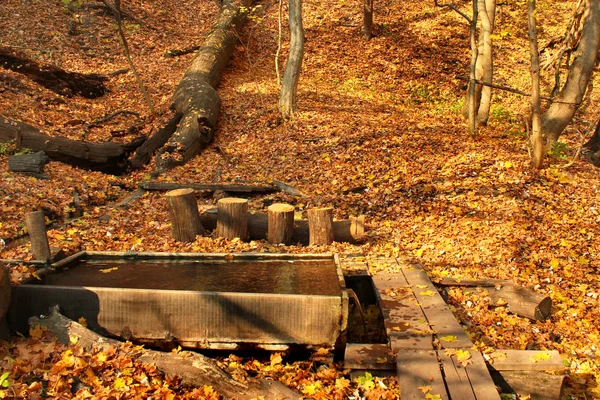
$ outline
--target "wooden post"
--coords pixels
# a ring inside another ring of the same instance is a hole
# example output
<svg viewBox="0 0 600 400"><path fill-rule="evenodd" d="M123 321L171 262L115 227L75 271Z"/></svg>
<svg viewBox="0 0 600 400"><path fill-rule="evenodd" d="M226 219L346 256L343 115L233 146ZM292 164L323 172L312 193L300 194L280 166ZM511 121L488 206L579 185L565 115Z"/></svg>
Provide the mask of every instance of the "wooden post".
<svg viewBox="0 0 600 400"><path fill-rule="evenodd" d="M184 188L170 191L165 194L168 201L172 227L173 238L178 241L185 242L193 242L198 234L202 234L204 230L199 217L197 202L194 194L194 190L190 188Z"/></svg>
<svg viewBox="0 0 600 400"><path fill-rule="evenodd" d="M227 239L233 239L237 237L243 240L247 239L248 224L247 205L249 200L229 197L220 199L217 204L218 212L216 233L218 237L223 237Z"/></svg>
<svg viewBox="0 0 600 400"><path fill-rule="evenodd" d="M329 245L334 241L333 220L332 212L334 208L330 207L326 207L322 208L314 208L307 211L309 227L309 245Z"/></svg>
<svg viewBox="0 0 600 400"><path fill-rule="evenodd" d="M32 252L36 260L48 261L51 257L51 253L46 232L45 219L43 211L36 211L34 212L30 212L25 215L26 225L30 239L32 248Z"/></svg>
<svg viewBox="0 0 600 400"><path fill-rule="evenodd" d="M294 223L294 206L287 204L278 203L268 206L268 226L267 239L270 243L279 244L279 243L290 244L293 233Z"/></svg>

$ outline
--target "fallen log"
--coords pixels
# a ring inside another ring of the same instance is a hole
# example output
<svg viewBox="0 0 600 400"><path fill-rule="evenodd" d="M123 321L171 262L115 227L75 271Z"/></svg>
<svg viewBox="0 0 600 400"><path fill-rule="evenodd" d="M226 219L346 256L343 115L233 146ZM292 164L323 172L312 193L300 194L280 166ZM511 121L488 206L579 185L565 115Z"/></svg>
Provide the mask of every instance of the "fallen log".
<svg viewBox="0 0 600 400"><path fill-rule="evenodd" d="M10 156L8 162L8 170L11 172L16 172L36 177L42 179L49 179L48 175L44 174L44 168L49 159L43 151L29 154L23 154Z"/></svg>
<svg viewBox="0 0 600 400"><path fill-rule="evenodd" d="M146 190L163 191L167 191L186 188L190 188L196 191L214 192L218 190L229 193L252 193L263 194L272 193L278 191L275 187L267 184L265 185L228 184L207 184L185 183L170 183L160 182L144 181L139 184L139 188Z"/></svg>
<svg viewBox="0 0 600 400"><path fill-rule="evenodd" d="M447 286L462 286L478 288L483 290L487 290L493 305L503 301L508 307L509 311L517 315L534 320L544 321L550 316L552 305L552 299L531 289L516 285L512 281L504 280L483 279L473 280L463 280L459 279L445 278L440 283L440 285Z"/></svg>
<svg viewBox="0 0 600 400"><path fill-rule="evenodd" d="M53 65L44 65L32 60L16 56L8 48L0 47L0 65L6 69L25 75L40 85L56 93L66 97L79 96L87 98L96 98L102 96L108 91L103 83L108 80L108 77L98 74L84 74L73 72L67 72Z"/></svg>
<svg viewBox="0 0 600 400"><path fill-rule="evenodd" d="M220 81L222 73L233 51L238 38L236 33L241 27L245 21L247 7L251 4L251 0L224 0L216 19L206 40L182 78L173 96L173 109L183 115L176 131L157 157L157 172L163 172L178 165L182 165L197 155L212 140L220 109L221 101L216 89Z"/></svg>
<svg viewBox="0 0 600 400"><path fill-rule="evenodd" d="M130 356L144 363L154 365L168 377L178 376L181 380L182 385L192 387L212 386L217 392L226 398L235 399L261 398L276 399L298 399L300 395L277 381L258 380L257 382L241 383L236 381L227 373L218 367L216 363L209 358L197 353L190 352L168 353L145 349ZM78 345L89 351L95 348L105 349L120 346L121 342L114 339L104 337L63 316L55 306L51 310L50 315L45 318L31 317L29 323L31 327L38 325L47 327L49 331L55 335L60 343L67 345L76 341Z"/></svg>
<svg viewBox="0 0 600 400"><path fill-rule="evenodd" d="M128 155L145 141L145 137L138 138L127 144L121 144L109 142L95 143L50 136L42 133L36 128L23 122L13 121L0 115L0 142L16 141L17 147L25 148L35 151L43 151L51 160L58 161L84 168L116 174L126 171Z"/></svg>
<svg viewBox="0 0 600 400"><path fill-rule="evenodd" d="M359 217L333 222L334 240L338 242L345 242L356 243L364 238L364 218ZM248 235L250 240L259 240L266 239L268 230L268 215L264 213L249 213L247 222L248 224ZM305 245L309 245L309 225L307 220L294 220L294 228L291 243L299 243ZM205 229L212 230L216 229L217 217L217 208L212 208L204 211L200 215L200 219Z"/></svg>
<svg viewBox="0 0 600 400"><path fill-rule="evenodd" d="M161 148L169 139L174 133L181 118L181 114L176 113L163 128L159 129L156 133L146 140L141 146L137 148L130 160L130 165L132 169L138 169L148 163L155 152Z"/></svg>

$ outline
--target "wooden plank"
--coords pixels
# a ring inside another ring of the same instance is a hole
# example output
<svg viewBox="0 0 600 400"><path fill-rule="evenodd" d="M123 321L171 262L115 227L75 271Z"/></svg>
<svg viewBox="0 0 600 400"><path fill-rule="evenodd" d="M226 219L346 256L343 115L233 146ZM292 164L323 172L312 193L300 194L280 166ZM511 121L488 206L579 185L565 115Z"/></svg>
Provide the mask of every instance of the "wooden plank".
<svg viewBox="0 0 600 400"><path fill-rule="evenodd" d="M410 264L401 262L402 267L402 271L407 281L412 287L415 295L430 325L438 337L451 336L455 336L456 340L452 342L441 341L443 348L468 348L472 346L472 342L450 310L448 306L442 298L437 290L430 280L427 274L416 264Z"/></svg>
<svg viewBox="0 0 600 400"><path fill-rule="evenodd" d="M396 363L400 397L403 400L423 400L427 394L434 396L438 394L440 399L447 400L451 399L448 395L442 374L436 351L432 350L403 350L398 354ZM431 390L420 389L430 387Z"/></svg>
<svg viewBox="0 0 600 400"><path fill-rule="evenodd" d="M408 285L402 273L385 273L381 272L373 276L373 283L379 298L379 302L384 318L384 324L393 349L418 349L427 350L432 349L432 332L426 318L418 304L412 290Z"/></svg>
<svg viewBox="0 0 600 400"><path fill-rule="evenodd" d="M491 374L496 383L501 389L502 393L516 393L522 396L530 396L530 400L561 400L563 397L565 375L554 375L546 373L542 371L495 371Z"/></svg>
<svg viewBox="0 0 600 400"><path fill-rule="evenodd" d="M550 371L563 372L565 367L559 353L556 351L511 350L510 350L498 350L488 355L488 364L491 369L499 371L509 371L513 370L520 371Z"/></svg>
<svg viewBox="0 0 600 400"><path fill-rule="evenodd" d="M373 370L395 370L396 364L396 357L393 353L388 345L384 344L374 344L348 343L345 350L344 365L344 369Z"/></svg>
<svg viewBox="0 0 600 400"><path fill-rule="evenodd" d="M483 400L502 400L496 388L495 384L490 375L483 357L479 351L475 350L469 350L471 354L471 361L473 362L465 367L472 388L476 398Z"/></svg>
<svg viewBox="0 0 600 400"><path fill-rule="evenodd" d="M461 365L456 363L455 357L451 357L445 354L444 351L438 351L438 356L442 363L443 371L447 389L452 399L461 400L475 400L476 398L467 374L465 368Z"/></svg>

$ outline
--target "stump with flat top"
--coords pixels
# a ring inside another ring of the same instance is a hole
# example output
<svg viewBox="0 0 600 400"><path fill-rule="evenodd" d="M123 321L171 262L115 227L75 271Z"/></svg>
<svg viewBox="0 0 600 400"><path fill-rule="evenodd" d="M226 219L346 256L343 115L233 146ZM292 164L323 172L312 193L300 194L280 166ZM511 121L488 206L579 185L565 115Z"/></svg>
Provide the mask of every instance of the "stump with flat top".
<svg viewBox="0 0 600 400"><path fill-rule="evenodd" d="M334 241L334 237L332 207L324 207L322 208L317 208L309 209L307 212L309 227L309 245L329 245Z"/></svg>
<svg viewBox="0 0 600 400"><path fill-rule="evenodd" d="M178 241L185 242L193 242L197 235L204 233L204 229L200 220L197 203L193 189L189 188L184 188L170 191L165 194L167 198L171 220L173 238Z"/></svg>
<svg viewBox="0 0 600 400"><path fill-rule="evenodd" d="M51 258L51 253L46 231L45 219L43 211L36 211L34 212L30 212L25 215L26 225L31 242L32 252L36 260L46 261Z"/></svg>
<svg viewBox="0 0 600 400"><path fill-rule="evenodd" d="M294 206L289 204L277 203L269 206L268 209L268 226L267 239L270 243L277 244L283 243L284 244L290 244L292 238L294 226Z"/></svg>
<svg viewBox="0 0 600 400"><path fill-rule="evenodd" d="M219 200L217 204L218 213L217 218L217 224L216 231L217 237L221 237L229 239L239 238L243 240L247 239L248 225L248 217L247 213L248 205L248 200L239 198L227 197Z"/></svg>

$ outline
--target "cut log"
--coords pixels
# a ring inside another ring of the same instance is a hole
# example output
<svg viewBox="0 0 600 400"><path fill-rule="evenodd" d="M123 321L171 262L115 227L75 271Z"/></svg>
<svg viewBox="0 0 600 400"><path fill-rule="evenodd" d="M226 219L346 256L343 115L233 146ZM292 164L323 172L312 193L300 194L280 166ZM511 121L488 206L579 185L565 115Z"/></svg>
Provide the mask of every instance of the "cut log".
<svg viewBox="0 0 600 400"><path fill-rule="evenodd" d="M221 198L217 204L218 211L217 220L217 227L216 231L217 237L221 237L229 239L239 238L243 240L247 239L248 218L248 214L247 210L248 206L248 200L239 198Z"/></svg>
<svg viewBox="0 0 600 400"><path fill-rule="evenodd" d="M217 392L226 398L235 399L262 398L275 399L297 399L300 395L278 382L274 381L258 380L258 383L241 383L236 381L227 373L219 368L217 364L209 358L197 353L183 351L176 354L150 350L142 350L129 355L143 363L154 365L168 377L179 376L182 385L192 387L212 386ZM37 317L30 318L29 322L32 327L39 325L46 327L55 335L60 343L67 345L76 340L78 345L89 351L95 348L104 349L121 346L121 342L100 335L65 317L58 311L58 307L54 307L48 317L41 319Z"/></svg>
<svg viewBox="0 0 600 400"><path fill-rule="evenodd" d="M268 207L268 227L267 240L271 243L277 244L281 243L289 245L291 242L293 234L294 222L294 206L288 204L276 203Z"/></svg>
<svg viewBox="0 0 600 400"><path fill-rule="evenodd" d="M334 240L338 242L342 242L357 243L364 239L364 225L355 225L355 231L352 230L352 220L333 221ZM254 214L248 214L248 232L250 240L261 240L266 239L268 228L268 216L264 213L256 213ZM299 243L307 246L309 242L309 229L307 220L294 220L294 231L291 239L292 243ZM200 214L201 221L205 229L212 230L216 229L217 215L217 211L214 207L205 211ZM359 220L365 217L357 217Z"/></svg>
<svg viewBox="0 0 600 400"><path fill-rule="evenodd" d="M333 208L329 207L325 207L321 208L317 208L309 209L307 212L309 228L309 245L329 245L334 241L333 220Z"/></svg>
<svg viewBox="0 0 600 400"><path fill-rule="evenodd" d="M44 168L49 159L43 151L40 151L35 153L29 154L14 155L9 157L8 166L9 171L14 172L21 173L43 179L49 179L48 175L43 173Z"/></svg>
<svg viewBox="0 0 600 400"><path fill-rule="evenodd" d="M531 289L519 286L510 281L502 280L461 280L446 278L439 283L445 286L468 286L481 288L483 290L487 290L493 305L497 305L500 302L505 302L511 312L517 315L534 320L544 321L550 316L552 305L552 301L550 297L539 293Z"/></svg>
<svg viewBox="0 0 600 400"><path fill-rule="evenodd" d="M168 183L160 182L144 181L139 184L140 189L160 191L171 190L185 188L190 188L199 191L208 191L213 192L218 190L229 193L249 193L264 194L276 192L277 190L274 186L266 184L267 185L225 184L208 184L186 183Z"/></svg>
<svg viewBox="0 0 600 400"><path fill-rule="evenodd" d="M204 229L200 221L197 203L193 189L178 189L167 192L165 196L167 197L172 227L173 238L177 241L186 242L194 242L197 235L204 233Z"/></svg>
<svg viewBox="0 0 600 400"><path fill-rule="evenodd" d="M528 396L532 400L561 400L563 397L564 383L565 375L554 375L546 373L542 371L495 371L491 373L492 378L498 387L500 387L502 393L516 393L522 398Z"/></svg>
<svg viewBox="0 0 600 400"><path fill-rule="evenodd" d="M123 173L126 169L128 155L143 143L146 137L140 137L127 144L121 144L109 142L99 143L94 143L50 136L42 133L36 128L28 124L11 120L0 116L0 142L17 141L21 148L26 148L35 151L43 151L51 160L58 161L84 168L116 174Z"/></svg>
<svg viewBox="0 0 600 400"><path fill-rule="evenodd" d="M165 171L175 166L184 164L199 153L212 139L220 109L221 101L216 89L220 81L222 73L234 49L237 39L237 32L245 21L247 7L251 4L251 0L224 0L216 19L206 40L182 78L173 96L173 107L176 112L183 115L176 131L157 157L157 172Z"/></svg>
<svg viewBox="0 0 600 400"><path fill-rule="evenodd" d="M11 53L9 49L0 46L0 65L6 69L25 75L40 85L56 93L67 97L80 96L87 98L96 98L102 96L108 91L103 83L108 80L108 77L98 74L84 74L73 72L67 72L53 65L43 65L32 60L19 57Z"/></svg>
<svg viewBox="0 0 600 400"><path fill-rule="evenodd" d="M490 370L503 371L548 371L564 373L565 367L562 359L557 351L547 350L520 350L506 349L504 350L498 350L488 355L488 367Z"/></svg>
<svg viewBox="0 0 600 400"><path fill-rule="evenodd" d="M138 169L148 163L155 152L159 150L169 139L174 133L181 118L181 114L176 113L163 128L159 129L156 133L146 140L141 146L137 148L130 160L130 165L132 169Z"/></svg>
<svg viewBox="0 0 600 400"><path fill-rule="evenodd" d="M46 261L51 259L51 253L46 231L45 219L43 211L37 211L35 212L30 212L25 215L27 229L31 243L32 252L36 260Z"/></svg>

